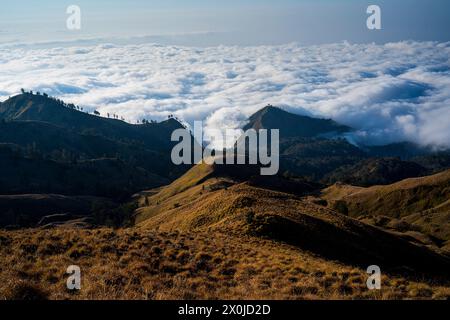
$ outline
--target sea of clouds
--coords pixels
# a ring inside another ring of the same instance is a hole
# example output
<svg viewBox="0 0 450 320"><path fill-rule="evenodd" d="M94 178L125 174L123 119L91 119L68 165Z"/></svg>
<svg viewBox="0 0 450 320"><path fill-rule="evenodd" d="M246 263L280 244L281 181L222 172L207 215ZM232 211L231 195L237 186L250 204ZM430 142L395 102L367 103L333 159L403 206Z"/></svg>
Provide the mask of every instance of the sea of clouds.
<svg viewBox="0 0 450 320"><path fill-rule="evenodd" d="M160 121L172 114L189 124L196 120L205 120L206 129L242 127L249 115L268 104L276 105L295 113L333 119L357 129L353 137L357 143L382 144L407 140L440 147L450 147L450 43L422 42L403 42L380 45L372 44L350 44L345 42L331 45L303 46L296 44L251 47L225 46L202 48L150 44L128 45L105 44L73 47L35 48L24 46L0 46L0 102L19 92L20 88L47 93L77 104L90 111L97 110L103 115L116 114L130 122L145 118Z"/></svg>

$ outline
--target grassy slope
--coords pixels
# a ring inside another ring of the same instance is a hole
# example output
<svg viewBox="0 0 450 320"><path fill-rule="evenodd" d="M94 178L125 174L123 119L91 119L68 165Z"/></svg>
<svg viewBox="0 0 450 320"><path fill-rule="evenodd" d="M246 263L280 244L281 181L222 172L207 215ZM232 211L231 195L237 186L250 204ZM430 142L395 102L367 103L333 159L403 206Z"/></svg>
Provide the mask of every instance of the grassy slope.
<svg viewBox="0 0 450 320"><path fill-rule="evenodd" d="M431 176L407 179L390 185L365 188L355 187L338 184L332 186L324 190L323 197L328 200L343 200L347 202L351 214L356 216L362 214L378 214L398 216L431 209L435 208L439 211L440 205L450 198L450 170L445 171ZM445 210L445 205L440 209Z"/></svg>
<svg viewBox="0 0 450 320"><path fill-rule="evenodd" d="M168 187L141 194L138 216L141 220L137 227L114 231L109 229L79 230L65 228L0 231L0 299L46 298L55 299L362 299L449 298L450 294L448 280L442 281L429 274L425 276L415 273L401 275L388 265L420 267L417 262L423 261L433 269L440 264L445 266L444 258L391 234L344 216L297 195L262 188L217 175L213 166L199 165ZM83 277L82 290L74 294L65 289L67 266L75 264L81 266ZM366 266L378 263L383 268L382 291L368 291L366 285Z"/></svg>
<svg viewBox="0 0 450 320"><path fill-rule="evenodd" d="M450 253L450 170L448 170L431 176L408 179L386 186L375 186L368 188L364 188L338 184L332 186L324 190L322 197L331 203L338 201L343 202L348 209L349 215L359 217L365 221L371 223L405 233L427 244L433 244Z"/></svg>
<svg viewBox="0 0 450 320"><path fill-rule="evenodd" d="M114 231L109 229L79 230L58 228L47 230L24 230L20 232L0 231L0 299L188 299L407 299L429 298L440 299L450 297L450 287L430 282L383 274L381 290L369 291L366 286L367 273L364 268L359 268L324 259L289 245L244 235L238 237L220 232L159 232L148 230L143 232L132 229ZM82 272L82 290L74 293L66 291L67 265L80 265Z"/></svg>
<svg viewBox="0 0 450 320"><path fill-rule="evenodd" d="M232 182L225 178L213 175L208 179L204 179L207 166L203 165L190 171L185 179L192 187L180 188L181 180L140 201L142 206L137 212L137 221L141 229L148 230L180 231L187 232L191 231L226 232L237 236L247 234L278 240L294 245L302 249L311 251L328 258L358 265L369 265L375 261L387 268L406 266L420 271L446 274L450 264L450 260L434 253L420 246L413 245L396 236L339 214L334 211L294 195L249 185L247 182ZM422 261L433 261L433 267L422 263ZM193 180L201 182L192 184ZM202 174L196 176L197 172Z"/></svg>

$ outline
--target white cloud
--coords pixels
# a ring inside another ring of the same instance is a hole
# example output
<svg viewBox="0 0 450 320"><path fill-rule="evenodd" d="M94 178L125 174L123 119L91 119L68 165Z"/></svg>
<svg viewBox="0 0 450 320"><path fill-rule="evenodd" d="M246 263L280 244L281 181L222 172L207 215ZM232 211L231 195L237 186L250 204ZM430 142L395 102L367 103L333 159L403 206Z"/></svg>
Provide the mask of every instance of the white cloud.
<svg viewBox="0 0 450 320"><path fill-rule="evenodd" d="M356 139L368 143L384 143L407 140L450 147L450 43L418 42L401 42L382 45L369 44L363 45L345 43L304 47L296 44L252 47L222 46L205 48L153 45L98 45L44 49L35 49L24 47L0 47L0 99L3 100L24 88L48 93L82 106L88 110L98 109L102 114L115 113L131 122L143 118L161 120L173 114L191 124L196 120L205 120L207 129L222 128L235 128L242 125L247 117L267 104L279 105L292 112L332 118L357 129Z"/></svg>

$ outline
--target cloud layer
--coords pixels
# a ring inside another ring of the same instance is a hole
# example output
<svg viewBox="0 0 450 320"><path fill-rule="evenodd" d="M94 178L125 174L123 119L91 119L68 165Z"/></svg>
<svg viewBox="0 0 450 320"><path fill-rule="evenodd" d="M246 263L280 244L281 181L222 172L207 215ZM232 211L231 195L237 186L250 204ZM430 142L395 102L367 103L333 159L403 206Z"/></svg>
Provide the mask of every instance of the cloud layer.
<svg viewBox="0 0 450 320"><path fill-rule="evenodd" d="M406 140L450 148L450 43L420 42L400 42L382 45L341 43L332 45L302 46L297 44L251 47L223 46L204 48L158 45L120 45L107 44L78 47L37 49L22 47L0 47L0 99L3 100L24 88L47 93L77 104L88 110L98 110L104 115L114 113L132 122L143 118L161 120L172 114L190 124L197 120L205 120L207 128L235 128L243 125L247 117L267 104L278 105L292 112L330 118L357 129L355 140L364 143L379 144Z"/></svg>

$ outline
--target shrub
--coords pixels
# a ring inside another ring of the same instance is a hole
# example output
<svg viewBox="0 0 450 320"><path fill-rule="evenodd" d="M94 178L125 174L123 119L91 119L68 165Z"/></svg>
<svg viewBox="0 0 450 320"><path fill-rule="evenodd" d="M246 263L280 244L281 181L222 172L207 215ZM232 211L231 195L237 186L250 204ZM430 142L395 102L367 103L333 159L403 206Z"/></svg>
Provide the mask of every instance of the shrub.
<svg viewBox="0 0 450 320"><path fill-rule="evenodd" d="M333 209L340 213L344 215L348 215L348 208L345 201L338 200L333 203Z"/></svg>

